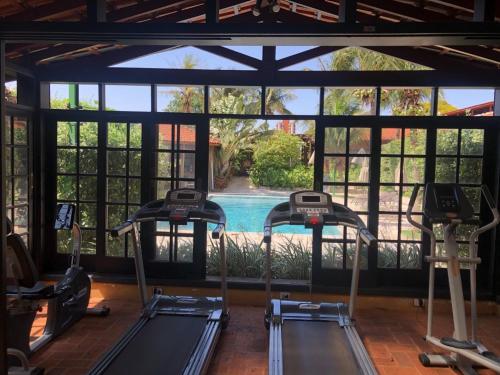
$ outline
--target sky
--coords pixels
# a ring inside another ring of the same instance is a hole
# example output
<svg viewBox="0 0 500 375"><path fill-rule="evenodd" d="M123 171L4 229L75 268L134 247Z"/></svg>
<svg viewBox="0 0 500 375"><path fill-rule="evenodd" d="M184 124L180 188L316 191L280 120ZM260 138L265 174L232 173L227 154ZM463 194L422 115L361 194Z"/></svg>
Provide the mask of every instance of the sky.
<svg viewBox="0 0 500 375"><path fill-rule="evenodd" d="M198 68L203 69L255 70L252 68L193 47L185 47L146 56L115 65L114 67L161 68L173 69L182 67L182 63L186 55L194 55ZM117 110L150 111L150 91L149 86L136 85L132 86L106 85L106 106ZM449 89L443 88L442 93L447 101L452 105L458 108L466 107L486 102L493 101L494 89ZM295 99L288 102L287 106L294 115L313 115L318 114L319 102L319 90L314 88L298 88L293 91ZM276 51L276 58L280 59L315 47L316 46L277 46ZM227 46L232 49L258 59L262 59L262 48L257 46ZM97 99L97 85L80 85L80 100L90 101ZM56 85L52 84L51 89L51 97L64 98L68 96L67 85L62 84ZM292 66L289 70L319 69L317 59Z"/></svg>

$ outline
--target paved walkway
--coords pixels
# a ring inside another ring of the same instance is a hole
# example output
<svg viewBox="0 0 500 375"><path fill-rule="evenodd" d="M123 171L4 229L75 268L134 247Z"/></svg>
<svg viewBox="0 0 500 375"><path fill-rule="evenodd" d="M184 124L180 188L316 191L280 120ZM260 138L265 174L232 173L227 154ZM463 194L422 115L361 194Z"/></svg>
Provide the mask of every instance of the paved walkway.
<svg viewBox="0 0 500 375"><path fill-rule="evenodd" d="M241 176L233 176L230 181L228 187L222 191L213 192L219 194L235 194L256 195L260 195L264 196L275 195L289 196L293 191L289 190L283 190L271 189L260 187L255 187L251 182L249 177Z"/></svg>

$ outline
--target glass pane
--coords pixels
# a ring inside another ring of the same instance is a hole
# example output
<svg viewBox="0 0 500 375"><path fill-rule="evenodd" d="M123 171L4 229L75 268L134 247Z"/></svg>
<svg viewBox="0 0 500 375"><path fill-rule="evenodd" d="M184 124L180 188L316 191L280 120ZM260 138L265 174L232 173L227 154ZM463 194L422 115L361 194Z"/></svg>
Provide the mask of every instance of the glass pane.
<svg viewBox="0 0 500 375"><path fill-rule="evenodd" d="M343 269L343 262L344 254L343 247L342 243L322 242L322 249L321 268L326 268Z"/></svg>
<svg viewBox="0 0 500 375"><path fill-rule="evenodd" d="M79 164L80 168L80 173L85 174L97 174L97 149L80 149L80 160Z"/></svg>
<svg viewBox="0 0 500 375"><path fill-rule="evenodd" d="M355 247L356 249L355 243L347 243L346 246L346 268L348 269L352 269L353 267L354 258L355 254ZM367 246L363 245L362 245L360 253L361 257L360 258L360 267L363 271L364 270L368 269L368 250Z"/></svg>
<svg viewBox="0 0 500 375"><path fill-rule="evenodd" d="M92 230L82 230L82 242L81 253L84 254L96 254L96 232Z"/></svg>
<svg viewBox="0 0 500 375"><path fill-rule="evenodd" d="M458 139L458 129L437 129L436 153L439 155L457 155Z"/></svg>
<svg viewBox="0 0 500 375"><path fill-rule="evenodd" d="M417 269L421 268L421 257L422 259L421 244L419 243L401 243L400 256L400 268L405 269Z"/></svg>
<svg viewBox="0 0 500 375"><path fill-rule="evenodd" d="M24 233L28 231L28 225L29 221L28 212L28 207L24 206L23 207L19 207L14 209L14 224L15 228L14 229L15 233Z"/></svg>
<svg viewBox="0 0 500 375"><path fill-rule="evenodd" d="M219 114L260 114L261 110L261 89L258 87L209 87L209 98L210 102L209 109L210 113ZM285 92L273 90L273 95L266 99L266 105L273 109L283 107Z"/></svg>
<svg viewBox="0 0 500 375"><path fill-rule="evenodd" d="M177 262L182 263L192 263L193 261L193 238L191 237L177 237Z"/></svg>
<svg viewBox="0 0 500 375"><path fill-rule="evenodd" d="M397 268L397 244L384 242L379 242L378 254L377 259L377 268Z"/></svg>
<svg viewBox="0 0 500 375"><path fill-rule="evenodd" d="M423 183L425 175L425 158L404 158L403 183Z"/></svg>
<svg viewBox="0 0 500 375"><path fill-rule="evenodd" d="M167 152L158 152L157 155L157 177L171 177L171 157L172 157L171 153Z"/></svg>
<svg viewBox="0 0 500 375"><path fill-rule="evenodd" d="M431 114L431 94L432 90L429 88L381 88L381 115L396 116L427 116Z"/></svg>
<svg viewBox="0 0 500 375"><path fill-rule="evenodd" d="M91 201L97 201L97 176L80 176L79 180L80 184L80 190L79 192L80 196L80 200Z"/></svg>
<svg viewBox="0 0 500 375"><path fill-rule="evenodd" d="M173 126L170 124L158 124L158 149L162 149L171 150L173 147L173 133L172 135L173 130Z"/></svg>
<svg viewBox="0 0 500 375"><path fill-rule="evenodd" d="M324 157L324 182L345 182L345 167L346 157Z"/></svg>
<svg viewBox="0 0 500 375"><path fill-rule="evenodd" d="M129 154L129 175L134 176L140 176L141 174L141 152L139 151L130 151Z"/></svg>
<svg viewBox="0 0 500 375"><path fill-rule="evenodd" d="M5 98L7 102L16 104L17 102L17 80L10 80L5 82Z"/></svg>
<svg viewBox="0 0 500 375"><path fill-rule="evenodd" d="M77 173L77 157L76 149L57 149L57 172L64 173Z"/></svg>
<svg viewBox="0 0 500 375"><path fill-rule="evenodd" d="M371 130L368 128L350 128L349 139L349 154L370 154L370 148Z"/></svg>
<svg viewBox="0 0 500 375"><path fill-rule="evenodd" d="M124 236L116 237L112 237L110 233L106 233L106 256L117 257L124 257L125 255L125 238Z"/></svg>
<svg viewBox="0 0 500 375"><path fill-rule="evenodd" d="M376 115L376 90L373 88L325 88L324 97L324 115Z"/></svg>
<svg viewBox="0 0 500 375"><path fill-rule="evenodd" d="M407 221L406 215L401 215L401 233L400 238L401 240L416 241L421 241L422 237L421 231L412 225ZM422 217L418 215L412 215L412 218L417 222L421 224L422 222Z"/></svg>
<svg viewBox="0 0 500 375"><path fill-rule="evenodd" d="M28 149L25 147L16 147L13 149L14 163L14 168L13 173L16 175L27 175L29 170L28 161Z"/></svg>
<svg viewBox="0 0 500 375"><path fill-rule="evenodd" d="M266 87L265 108L265 113L268 114L283 115L287 114L300 115L315 115L319 114L319 88L295 88L273 87Z"/></svg>
<svg viewBox="0 0 500 375"><path fill-rule="evenodd" d="M436 160L435 181L442 183L456 183L456 178L457 160L456 158L442 157L437 157Z"/></svg>
<svg viewBox="0 0 500 375"><path fill-rule="evenodd" d="M399 215L392 215L382 214L379 215L378 240L398 240L398 223Z"/></svg>
<svg viewBox="0 0 500 375"><path fill-rule="evenodd" d="M14 117L13 127L14 143L14 144L19 145L26 145L28 142L27 120L24 118Z"/></svg>
<svg viewBox="0 0 500 375"><path fill-rule="evenodd" d="M72 83L71 84L65 83L50 83L50 109L72 109L76 108L77 104L76 91L76 84Z"/></svg>
<svg viewBox="0 0 500 375"><path fill-rule="evenodd" d="M75 146L77 143L77 122L57 122L57 145L64 146Z"/></svg>
<svg viewBox="0 0 500 375"><path fill-rule="evenodd" d="M127 151L108 151L107 153L108 157L107 162L107 173L111 175L126 175L127 153Z"/></svg>
<svg viewBox="0 0 500 375"><path fill-rule="evenodd" d="M370 157L360 157L356 156L349 159L349 182L369 182L370 162Z"/></svg>
<svg viewBox="0 0 500 375"><path fill-rule="evenodd" d="M401 154L401 135L402 129L392 128L383 128L381 134L381 139L382 143L381 148L381 153L389 155L394 154Z"/></svg>
<svg viewBox="0 0 500 375"><path fill-rule="evenodd" d="M464 192L464 193L469 200L474 209L474 212L478 213L480 211L481 193L481 188L477 187L478 188L472 187L464 187L462 188Z"/></svg>
<svg viewBox="0 0 500 375"><path fill-rule="evenodd" d="M7 177L12 175L13 174L12 165L11 165L13 149L12 147L6 147L5 150L5 164L6 170L5 172Z"/></svg>
<svg viewBox="0 0 500 375"><path fill-rule="evenodd" d="M401 211L405 213L408 207L408 204L414 188L413 186L406 186L402 188L403 190L402 204ZM418 192L416 200L414 204L413 211L417 213L422 212L423 206L423 201L424 187L421 186Z"/></svg>
<svg viewBox="0 0 500 375"><path fill-rule="evenodd" d="M177 131L180 131L178 149L181 150L195 150L196 146L196 126L192 125L180 125L177 129Z"/></svg>
<svg viewBox="0 0 500 375"><path fill-rule="evenodd" d="M57 237L57 252L63 254L70 254L72 251L72 240L71 231L67 230L58 230L56 235Z"/></svg>
<svg viewBox="0 0 500 375"><path fill-rule="evenodd" d="M459 183L481 184L482 170L482 159L478 158L460 158L459 179Z"/></svg>
<svg viewBox="0 0 500 375"><path fill-rule="evenodd" d="M14 180L14 204L18 204L27 203L28 201L28 178L24 177L15 177Z"/></svg>
<svg viewBox="0 0 500 375"><path fill-rule="evenodd" d="M99 110L99 86L96 84L78 84L79 94L79 108L85 110Z"/></svg>
<svg viewBox="0 0 500 375"><path fill-rule="evenodd" d="M129 194L128 198L130 203L138 203L138 205L141 201L141 180L139 179L138 179L133 178L129 179Z"/></svg>
<svg viewBox="0 0 500 375"><path fill-rule="evenodd" d="M424 155L426 154L426 129L405 129L405 139L404 152L405 154Z"/></svg>
<svg viewBox="0 0 500 375"><path fill-rule="evenodd" d="M386 211L399 212L399 186L380 186L379 199L379 211Z"/></svg>
<svg viewBox="0 0 500 375"><path fill-rule="evenodd" d="M324 185L323 190L324 192L329 193L332 197L332 201L340 204L345 205L344 196L345 198L345 190L344 186L334 186Z"/></svg>
<svg viewBox="0 0 500 375"><path fill-rule="evenodd" d="M151 112L151 85L115 85L105 84L105 108L109 111L130 111Z"/></svg>
<svg viewBox="0 0 500 375"><path fill-rule="evenodd" d="M170 236L156 236L156 254L155 258L159 260L163 260L170 261Z"/></svg>
<svg viewBox="0 0 500 375"><path fill-rule="evenodd" d="M157 111L162 112L200 113L204 113L204 90L203 86L169 86L157 85Z"/></svg>
<svg viewBox="0 0 500 375"><path fill-rule="evenodd" d="M438 115L445 116L491 116L493 112L494 90L490 89L469 88L465 89L461 88L440 88L438 98Z"/></svg>
<svg viewBox="0 0 500 375"><path fill-rule="evenodd" d="M346 140L347 128L335 128L329 127L325 129L325 153L338 153L342 154L346 153Z"/></svg>
<svg viewBox="0 0 500 375"><path fill-rule="evenodd" d="M126 178L107 178L107 201L112 202L125 202L126 198Z"/></svg>
<svg viewBox="0 0 500 375"><path fill-rule="evenodd" d="M80 133L79 137L80 142L80 146L89 147L97 147L98 143L98 122L81 122L79 129Z"/></svg>
<svg viewBox="0 0 500 375"><path fill-rule="evenodd" d="M127 206L123 205L107 205L107 217L106 215L107 221L106 228L111 229L119 225L124 222L127 218L128 215L127 210Z"/></svg>
<svg viewBox="0 0 500 375"><path fill-rule="evenodd" d="M132 148L141 148L142 146L142 124L138 123L130 123L129 126L129 147Z"/></svg>
<svg viewBox="0 0 500 375"><path fill-rule="evenodd" d="M381 157L381 167L380 182L385 183L398 183L400 180L400 164L401 160L400 157Z"/></svg>
<svg viewBox="0 0 500 375"><path fill-rule="evenodd" d="M165 198L167 193L171 188L171 181L169 180L159 180L161 181L157 181L157 199L163 199Z"/></svg>
<svg viewBox="0 0 500 375"><path fill-rule="evenodd" d="M12 197L13 189L13 182L11 178L10 178L6 180L6 202L7 206L11 205L12 200L13 196Z"/></svg>
<svg viewBox="0 0 500 375"><path fill-rule="evenodd" d="M348 190L348 199L347 206L353 210L357 212L362 211L368 211L368 190L369 190L368 186L350 186Z"/></svg>
<svg viewBox="0 0 500 375"><path fill-rule="evenodd" d="M107 143L109 147L113 147L126 148L127 146L127 123L108 123L107 136Z"/></svg>
<svg viewBox="0 0 500 375"><path fill-rule="evenodd" d="M57 200L75 200L77 199L76 195L76 191L77 179L75 176L57 176Z"/></svg>
<svg viewBox="0 0 500 375"><path fill-rule="evenodd" d="M80 203L79 206L80 209L79 214L79 223L81 227L96 228L97 226L97 205L94 203Z"/></svg>
<svg viewBox="0 0 500 375"><path fill-rule="evenodd" d="M483 153L484 134L484 130L480 129L462 129L461 138L461 155L482 155Z"/></svg>
<svg viewBox="0 0 500 375"><path fill-rule="evenodd" d="M195 154L191 153L180 153L175 155L176 162L175 167L179 167L178 174L178 178L195 178Z"/></svg>

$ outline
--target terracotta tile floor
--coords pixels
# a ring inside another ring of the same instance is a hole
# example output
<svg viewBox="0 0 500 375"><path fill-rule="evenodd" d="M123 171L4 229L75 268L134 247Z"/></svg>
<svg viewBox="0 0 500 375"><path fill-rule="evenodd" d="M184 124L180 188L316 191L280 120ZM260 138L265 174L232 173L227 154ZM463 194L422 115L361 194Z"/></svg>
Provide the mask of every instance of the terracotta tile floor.
<svg viewBox="0 0 500 375"><path fill-rule="evenodd" d="M418 353L422 351L432 351L431 347L421 339L425 331L425 312L421 310L403 312L380 309L373 309L358 312L358 330L380 374L454 374L451 369L428 369L421 366L418 360ZM135 302L116 300L109 300L105 302L112 310L111 315L105 318L87 317L78 323L67 332L31 358L33 363L46 369L46 374L85 374L92 365L122 334L138 317L138 306ZM246 375L267 373L267 332L263 325L263 307L231 306L231 321L228 328L224 332L217 348L217 353L208 374L239 374ZM479 333L483 343L498 353L500 352L500 316L481 316ZM441 314L435 318L436 335L449 335L451 326L447 315ZM45 323L44 312L40 312L32 332L35 337L40 334ZM491 374L492 372L481 370L480 374Z"/></svg>

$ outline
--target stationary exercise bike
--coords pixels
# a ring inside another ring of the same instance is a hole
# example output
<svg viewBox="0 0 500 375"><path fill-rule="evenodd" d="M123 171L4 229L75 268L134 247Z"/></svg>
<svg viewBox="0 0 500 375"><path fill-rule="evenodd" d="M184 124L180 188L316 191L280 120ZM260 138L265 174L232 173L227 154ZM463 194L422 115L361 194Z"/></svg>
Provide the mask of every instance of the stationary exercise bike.
<svg viewBox="0 0 500 375"><path fill-rule="evenodd" d="M412 219L412 212L419 189L417 184L414 189L406 213L408 221L414 226L420 229L430 237L431 245L430 256L426 256L426 261L430 262L429 279L427 329L425 340L440 348L450 352L450 354L431 354L423 353L418 357L424 366L448 366L457 368L462 374L477 374L474 367L485 367L500 373L500 358L483 346L477 338L476 266L482 261L478 256L477 241L479 235L497 226L500 222L500 215L495 203L486 185L482 185L482 193L493 214L493 221L488 224L477 229L469 236L469 253L467 257L459 256L456 238L456 231L458 226L464 224L478 225L478 220L474 218L474 212L471 204L458 184L446 184L430 183L425 186L424 201L424 214L432 224L443 224L444 254L436 256L436 237L433 231ZM436 262L447 263L447 268L454 327L453 337L436 338L432 333L435 269ZM470 272L471 335L469 339L467 332L465 306L460 269L461 264L467 266Z"/></svg>
<svg viewBox="0 0 500 375"><path fill-rule="evenodd" d="M72 204L58 204L54 230L72 230L73 251L71 257L71 263L62 280L53 285L47 285L39 281L37 270L22 238L8 228L6 260L8 285L7 290L8 305L7 338L8 347L14 350L18 350L29 356L62 333L87 314L101 316L107 316L111 310L107 307L97 308L88 308L91 289L90 278L79 265L81 245L81 229L74 220L76 206ZM48 300L46 325L42 335L30 343L30 333L37 311L41 311L40 300Z"/></svg>

